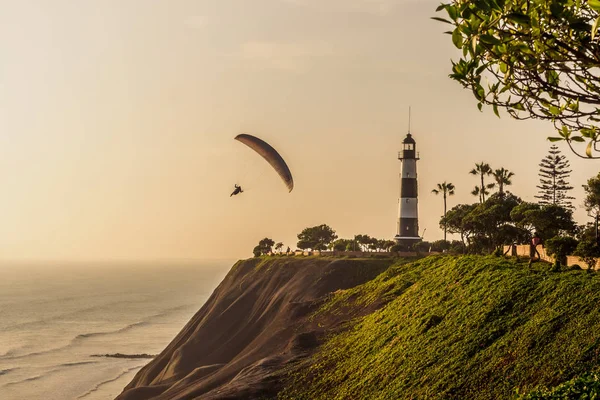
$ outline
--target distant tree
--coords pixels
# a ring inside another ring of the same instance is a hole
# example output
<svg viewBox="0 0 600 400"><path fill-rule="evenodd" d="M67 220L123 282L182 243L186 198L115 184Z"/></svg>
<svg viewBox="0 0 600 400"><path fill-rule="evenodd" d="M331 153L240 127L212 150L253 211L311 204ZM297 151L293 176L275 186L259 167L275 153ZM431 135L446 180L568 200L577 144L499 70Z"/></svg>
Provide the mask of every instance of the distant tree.
<svg viewBox="0 0 600 400"><path fill-rule="evenodd" d="M482 198L482 194L484 195L488 195L491 193L485 187L482 192L480 186L475 186L471 192L472 195L478 197L479 199L479 203L481 203L483 202Z"/></svg>
<svg viewBox="0 0 600 400"><path fill-rule="evenodd" d="M450 245L449 251L452 253L457 254L463 254L466 252L466 248L465 244L461 241L455 240L453 240Z"/></svg>
<svg viewBox="0 0 600 400"><path fill-rule="evenodd" d="M262 254L262 250L260 246L258 245L254 247L253 252L254 257L260 257Z"/></svg>
<svg viewBox="0 0 600 400"><path fill-rule="evenodd" d="M486 185L484 182L484 177L492 174L492 170L489 164L483 162L480 163L476 164L474 168L470 172L470 174L475 175L479 175L481 181L478 189L473 190L472 194L477 196L478 194L481 203L485 202L486 198L484 197L489 193L488 189L495 187L494 183L488 184Z"/></svg>
<svg viewBox="0 0 600 400"><path fill-rule="evenodd" d="M380 248L385 251L387 251L389 252L392 247L396 244L395 241L391 240L382 240L380 243Z"/></svg>
<svg viewBox="0 0 600 400"><path fill-rule="evenodd" d="M282 249L284 245L282 242L277 242L279 243L275 244L275 249L277 252L281 252Z"/></svg>
<svg viewBox="0 0 600 400"><path fill-rule="evenodd" d="M450 249L451 244L449 241L445 240L438 240L432 243L431 244L431 250L437 252L442 252L446 251Z"/></svg>
<svg viewBox="0 0 600 400"><path fill-rule="evenodd" d="M573 219L572 211L559 205L547 205L541 206L535 203L523 202L512 209L510 215L511 219L517 227L524 229L531 235L536 230L541 239L545 241L554 237L574 233L576 225Z"/></svg>
<svg viewBox="0 0 600 400"><path fill-rule="evenodd" d="M452 0L441 4L437 11L445 10L449 19L433 17L452 26L451 37L455 46L463 52L461 58L452 64L452 78L474 94L479 110L485 105L491 105L495 114L499 116L498 108L503 108L515 119L541 119L553 122L559 133L559 137L550 139L554 141L565 140L575 154L585 158L595 158L593 152L599 150L600 132L597 125L600 118L600 75L598 71L600 48L598 34L600 3L596 0L492 0L474 1ZM581 155L571 146L575 142L587 142L585 155Z"/></svg>
<svg viewBox="0 0 600 400"><path fill-rule="evenodd" d="M576 249L578 245L578 241L574 238L567 236L556 236L551 238L545 242L544 246L546 249L548 254L556 258L556 266L558 267L561 265L566 265L566 260L567 256L572 254Z"/></svg>
<svg viewBox="0 0 600 400"><path fill-rule="evenodd" d="M426 241L421 241L423 242L418 242L413 244L412 246L412 250L419 253L428 253L431 247L431 243Z"/></svg>
<svg viewBox="0 0 600 400"><path fill-rule="evenodd" d="M272 239L268 238L264 238L259 242L258 246L255 247L255 250L259 250L261 254L266 255L272 252L272 249L275 243Z"/></svg>
<svg viewBox="0 0 600 400"><path fill-rule="evenodd" d="M571 171L569 162L564 155L561 155L556 145L552 145L547 156L543 158L539 166L540 185L537 185L540 194L534 197L540 199L539 203L543 205L548 205L550 204L563 206L568 208L572 208L571 200L575 198L567 195L568 191L574 189L569 184L567 180L570 176Z"/></svg>
<svg viewBox="0 0 600 400"><path fill-rule="evenodd" d="M470 242L470 238L474 233L474 228L472 224L470 224L466 218L477 206L477 204L459 204L447 212L446 217L442 218L440 222L440 227L447 227L448 231L453 234L459 234L464 245Z"/></svg>
<svg viewBox="0 0 600 400"><path fill-rule="evenodd" d="M512 184L511 179L515 174L509 171L504 168L493 170L492 174L498 188L498 192L501 197L505 196L504 195L504 187Z"/></svg>
<svg viewBox="0 0 600 400"><path fill-rule="evenodd" d="M306 228L297 236L299 240L297 246L302 249L311 249L321 251L326 250L329 244L337 238L337 236L334 230L326 224L322 224L322 225Z"/></svg>
<svg viewBox="0 0 600 400"><path fill-rule="evenodd" d="M432 190L433 193L437 195L441 193L443 194L444 206L444 218L446 217L447 209L447 196L452 196L455 192L455 186L451 183L447 183L445 180L442 184L438 183L437 188ZM447 238L447 228L444 224L444 240L448 239Z"/></svg>
<svg viewBox="0 0 600 400"><path fill-rule="evenodd" d="M361 234L359 235L355 235L354 239L360 246L361 251L369 251L369 248L373 241L373 237L372 239L369 235L365 235Z"/></svg>
<svg viewBox="0 0 600 400"><path fill-rule="evenodd" d="M574 255L580 257L587 265L590 270L594 268L600 255L600 245L594 239L584 238L578 244L575 250Z"/></svg>
<svg viewBox="0 0 600 400"><path fill-rule="evenodd" d="M359 248L354 240L350 239L338 239L329 244L329 248L330 248L336 251L352 251L353 248Z"/></svg>
<svg viewBox="0 0 600 400"><path fill-rule="evenodd" d="M470 226L475 233L474 237L478 239L478 243L482 246L484 250L494 250L505 244L513 243L514 241L518 241L526 234L523 230L514 226L510 217L510 213L514 207L521 203L521 199L510 193L506 193L503 197L498 194L492 195L487 201L482 204L477 205L464 219L464 223Z"/></svg>
<svg viewBox="0 0 600 400"><path fill-rule="evenodd" d="M599 229L598 225L600 217L600 172L596 177L590 178L587 183L584 187L586 194L584 201L584 205L589 215L594 219L595 229L595 238L596 242L600 245Z"/></svg>

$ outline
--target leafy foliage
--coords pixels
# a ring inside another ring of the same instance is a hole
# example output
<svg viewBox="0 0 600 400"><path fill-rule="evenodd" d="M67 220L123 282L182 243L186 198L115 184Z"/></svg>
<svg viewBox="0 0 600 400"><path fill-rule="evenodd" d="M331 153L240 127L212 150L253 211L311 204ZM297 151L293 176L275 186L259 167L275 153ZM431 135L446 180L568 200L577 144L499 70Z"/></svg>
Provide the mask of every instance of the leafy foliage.
<svg viewBox="0 0 600 400"><path fill-rule="evenodd" d="M268 238L263 238L265 239L260 240L259 244L253 249L253 253L255 257L259 257L261 255L266 255L272 252L272 249L275 244L275 243L272 239Z"/></svg>
<svg viewBox="0 0 600 400"><path fill-rule="evenodd" d="M499 108L504 108L515 119L541 119L553 121L560 134L551 141L565 141L579 157L600 158L592 154L598 145L600 130L596 125L600 120L600 78L598 71L600 44L597 37L600 3L596 0L453 0L438 7L437 11L445 11L450 19L434 18L454 27L449 33L455 46L462 51L462 58L453 63L451 78L457 81L472 92L481 111L483 105L491 105L499 117ZM572 143L587 142L584 156L576 151Z"/></svg>
<svg viewBox="0 0 600 400"><path fill-rule="evenodd" d="M556 205L547 205L541 206L538 204L524 202L514 207L510 214L517 227L523 228L530 233L537 231L539 237L544 241L560 235L569 234L574 233L576 226L572 215L572 211L563 207Z"/></svg>
<svg viewBox="0 0 600 400"><path fill-rule="evenodd" d="M552 389L539 389L519 397L519 400L544 400L563 399L567 400L592 399L596 399L600 398L600 375L593 373L595 374L585 374L579 377L570 380Z"/></svg>
<svg viewBox="0 0 600 400"><path fill-rule="evenodd" d="M492 174L492 170L489 164L482 161L481 163L477 163L474 168L470 171L470 174L475 175L479 175L481 181L480 186L476 186L474 190L471 193L476 196L479 196L480 203L484 203L486 199L485 196L490 194L489 190L495 186L494 182L486 185L484 182L484 177Z"/></svg>
<svg viewBox="0 0 600 400"><path fill-rule="evenodd" d="M443 183L437 184L437 188L432 190L432 193L437 194L443 194L444 206L444 218L446 217L447 209L447 196L452 196L455 192L455 188L454 184L444 181ZM444 224L444 242L447 238L447 229Z"/></svg>
<svg viewBox="0 0 600 400"><path fill-rule="evenodd" d="M578 241L574 238L566 236L556 236L546 241L544 245L546 249L548 254L555 257L559 264L566 265L566 257L571 254L577 249Z"/></svg>
<svg viewBox="0 0 600 400"><path fill-rule="evenodd" d="M579 256L587 265L588 269L592 269L596 266L597 261L600 257L600 246L595 239L583 238L579 243L573 255Z"/></svg>
<svg viewBox="0 0 600 400"><path fill-rule="evenodd" d="M540 178L540 184L536 187L540 189L540 194L534 197L540 199L539 204L546 205L552 204L572 208L571 202L574 198L567 195L567 192L574 188L566 181L572 171L569 163L565 156L560 154L560 151L556 145L552 145L547 156L541 161L539 174Z"/></svg>
<svg viewBox="0 0 600 400"><path fill-rule="evenodd" d="M337 238L337 234L332 228L325 224L322 225L306 228L297 236L299 240L297 244L298 248L303 249L311 249L320 251L322 250L326 250L329 244Z"/></svg>
<svg viewBox="0 0 600 400"><path fill-rule="evenodd" d="M596 177L590 178L587 183L584 187L586 194L584 201L584 205L586 209L590 215L595 217L600 215L600 172Z"/></svg>
<svg viewBox="0 0 600 400"><path fill-rule="evenodd" d="M504 187L512 184L511 178L515 175L511 172L504 168L493 170L492 174L499 190L499 195L502 196L504 195Z"/></svg>

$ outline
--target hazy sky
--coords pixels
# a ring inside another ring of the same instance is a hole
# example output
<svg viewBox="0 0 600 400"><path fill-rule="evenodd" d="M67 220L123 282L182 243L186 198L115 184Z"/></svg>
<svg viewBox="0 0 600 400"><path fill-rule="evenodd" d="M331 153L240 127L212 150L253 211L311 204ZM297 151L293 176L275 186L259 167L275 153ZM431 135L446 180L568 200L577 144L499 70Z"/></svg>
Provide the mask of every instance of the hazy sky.
<svg viewBox="0 0 600 400"><path fill-rule="evenodd" d="M442 238L438 220L443 211L442 199L430 193L437 182L452 181L458 190L448 205L477 201L470 193L478 180L467 172L480 160L516 172L511 190L530 201L536 193L538 164L550 145L544 139L554 132L550 123L513 121L505 114L498 120L489 109L479 113L472 95L447 77L455 51L443 25L430 19L439 0L98 0L0 0L0 183L0 257L6 259L126 259L247 257L259 239L267 236L295 248L296 236L304 227L327 222L344 238L360 233L391 239L396 232L399 162L396 154L407 131L408 105L413 109L412 132L422 159L418 165L420 198L420 225L428 241ZM290 195L265 162L232 138L242 132L252 133L272 143L289 162L297 186ZM578 160L561 147L576 171L571 179L580 205L585 180L599 171L599 162ZM248 189L241 197L228 197L236 181ZM586 212L578 210L577 219L584 223Z"/></svg>

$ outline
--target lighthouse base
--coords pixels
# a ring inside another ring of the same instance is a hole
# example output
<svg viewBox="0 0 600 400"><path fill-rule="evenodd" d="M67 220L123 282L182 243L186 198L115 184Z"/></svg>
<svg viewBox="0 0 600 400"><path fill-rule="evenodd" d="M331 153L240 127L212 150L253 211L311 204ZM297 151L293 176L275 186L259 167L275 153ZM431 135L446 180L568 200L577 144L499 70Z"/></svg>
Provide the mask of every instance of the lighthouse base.
<svg viewBox="0 0 600 400"><path fill-rule="evenodd" d="M397 235L394 238L397 244L406 247L407 250L412 250L413 245L422 241L422 237L405 237Z"/></svg>

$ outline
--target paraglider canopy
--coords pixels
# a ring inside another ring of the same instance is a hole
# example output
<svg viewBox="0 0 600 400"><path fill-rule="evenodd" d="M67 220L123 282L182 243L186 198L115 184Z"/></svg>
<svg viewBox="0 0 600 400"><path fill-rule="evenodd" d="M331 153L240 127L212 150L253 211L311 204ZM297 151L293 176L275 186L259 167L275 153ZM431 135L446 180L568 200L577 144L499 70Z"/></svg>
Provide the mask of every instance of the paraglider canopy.
<svg viewBox="0 0 600 400"><path fill-rule="evenodd" d="M290 192L293 190L294 186L293 178L290 170L286 163L280 155L274 148L264 141L254 136L247 134L241 134L235 137L235 139L248 146L264 158L275 170L281 178Z"/></svg>

